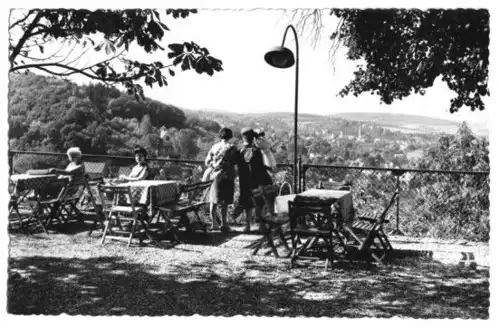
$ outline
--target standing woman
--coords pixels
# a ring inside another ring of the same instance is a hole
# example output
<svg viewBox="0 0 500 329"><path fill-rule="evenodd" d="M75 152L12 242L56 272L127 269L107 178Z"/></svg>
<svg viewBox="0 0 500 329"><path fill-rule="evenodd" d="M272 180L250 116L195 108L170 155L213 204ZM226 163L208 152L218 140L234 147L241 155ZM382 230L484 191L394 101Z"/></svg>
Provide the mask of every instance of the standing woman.
<svg viewBox="0 0 500 329"><path fill-rule="evenodd" d="M256 207L255 212L258 219L262 218L262 206L258 205L254 205L252 198L252 190L257 188L260 186L272 185L272 180L267 171L269 168L265 166L262 151L254 145L254 140L257 135L252 129L246 128L242 130L243 146L239 151L241 160L241 164L239 168L240 195L239 204L246 212L246 225L245 232L249 232L252 218L253 207ZM263 222L261 222L260 224L262 229Z"/></svg>
<svg viewBox="0 0 500 329"><path fill-rule="evenodd" d="M213 181L209 193L210 213L212 221L212 230L220 228L222 232L226 232L230 230L227 223L227 215L228 205L233 203L234 189L234 183L236 175L236 171L235 166L239 163L238 158L239 154L235 146L229 142L233 135L232 130L224 127L219 132L220 141L214 145L209 152L205 161L207 167L212 168L209 179ZM217 207L219 207L221 215L221 223L219 222L217 214Z"/></svg>

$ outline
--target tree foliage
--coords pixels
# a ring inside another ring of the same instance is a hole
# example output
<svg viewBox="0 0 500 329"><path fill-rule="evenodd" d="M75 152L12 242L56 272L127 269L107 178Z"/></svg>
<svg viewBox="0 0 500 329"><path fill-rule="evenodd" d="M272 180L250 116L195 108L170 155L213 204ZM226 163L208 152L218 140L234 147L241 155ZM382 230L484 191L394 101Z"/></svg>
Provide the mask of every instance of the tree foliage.
<svg viewBox="0 0 500 329"><path fill-rule="evenodd" d="M185 18L198 12L196 10L176 9L168 9L162 16L158 10L145 9L110 10L59 9L33 9L25 11L12 10L9 24L9 52L10 72L23 72L31 70L38 70L58 77L69 77L73 75L82 75L97 81L109 84L121 83L130 95L144 98L144 91L139 81L150 87L157 85L161 87L167 85L167 68L169 77L175 75L174 68L180 65L182 71L193 69L199 74L206 73L211 75L222 70L222 63L219 59L212 57L207 49L192 42L176 43L168 45L169 50L168 57L173 62L165 63L158 61L148 63L130 59L127 55L130 46L138 46L147 54L163 51L162 40L169 28L163 21L170 16L174 18ZM81 63L86 52L100 52L104 59L93 63ZM60 48L49 54L44 53L49 45L56 45Z"/></svg>
<svg viewBox="0 0 500 329"><path fill-rule="evenodd" d="M340 18L339 29L330 37L348 48L347 58L353 60L364 59L366 64L359 65L353 80L339 93L344 96L350 93L356 96L363 92L376 93L384 103L390 104L396 99L401 99L413 93L424 94L426 89L432 86L437 78L441 78L456 95L450 102L450 112L457 112L463 105L473 110L484 110L483 96L489 95L488 84L489 50L489 14L487 10L460 9L448 10L417 10L393 9L383 10L333 9L331 13Z"/></svg>
<svg viewBox="0 0 500 329"><path fill-rule="evenodd" d="M138 101L133 97L120 92L115 88L99 84L92 84L81 86L53 77L41 76L30 73L26 75L11 75L8 94L9 102L9 143L11 149L56 152L65 152L69 147L78 146L86 154L104 154L130 156L133 148L138 144L146 148L152 156L195 159L204 157L214 142L220 127L218 123L210 119L192 118L188 119L182 110L174 106L149 99ZM160 131L167 128L167 133L164 137Z"/></svg>
<svg viewBox="0 0 500 329"><path fill-rule="evenodd" d="M417 222L409 220L410 229L416 230L416 233L436 235L449 238L458 236L470 239L486 241L489 239L489 201L490 181L488 176L464 175L415 175L408 183L408 189L414 193L411 211L421 214ZM428 148L418 164L419 169L461 170L468 171L489 171L489 144L486 139L476 137L464 122L454 136L442 136L434 147Z"/></svg>
<svg viewBox="0 0 500 329"><path fill-rule="evenodd" d="M330 37L333 42L330 51L333 62L341 45L347 48L347 58L351 60L361 60L365 62L358 65L352 80L338 94L344 96L351 94L357 96L364 92L378 95L383 103L390 104L395 100L400 100L414 93L424 95L427 88L432 87L437 79L441 78L456 95L450 101L450 113L457 112L463 105L473 110L484 110L484 97L489 95L488 83L489 63L489 11L482 9L478 10L472 9L433 9L424 11L413 9L330 9L329 14L338 18L337 27ZM322 33L325 16L322 9L295 10L292 19L301 34L309 30L316 44Z"/></svg>

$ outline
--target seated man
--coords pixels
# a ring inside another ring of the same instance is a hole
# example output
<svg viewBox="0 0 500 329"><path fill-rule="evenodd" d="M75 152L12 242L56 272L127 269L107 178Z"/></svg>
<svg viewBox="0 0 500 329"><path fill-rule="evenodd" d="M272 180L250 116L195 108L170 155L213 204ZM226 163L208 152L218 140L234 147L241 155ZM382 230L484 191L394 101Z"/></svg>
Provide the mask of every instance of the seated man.
<svg viewBox="0 0 500 329"><path fill-rule="evenodd" d="M136 147L134 150L135 158L137 165L133 167L132 171L128 176L124 175L120 175L119 181L135 181L144 180L149 178L150 172L148 165L146 161L147 151L142 147Z"/></svg>

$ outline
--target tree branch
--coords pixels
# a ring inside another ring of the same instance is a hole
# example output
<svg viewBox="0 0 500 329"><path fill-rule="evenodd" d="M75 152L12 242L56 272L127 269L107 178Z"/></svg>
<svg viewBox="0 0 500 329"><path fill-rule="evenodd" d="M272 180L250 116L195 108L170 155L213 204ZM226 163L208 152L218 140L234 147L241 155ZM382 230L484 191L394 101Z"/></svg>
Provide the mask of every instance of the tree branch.
<svg viewBox="0 0 500 329"><path fill-rule="evenodd" d="M30 59L37 61L42 61L47 60L53 58L55 58L57 54L61 51L63 47L60 47L56 52L49 56L44 58L37 58L31 57L27 55L21 55L22 57ZM39 44L35 44L33 45L29 45L29 47L32 47L39 46ZM57 57L61 57L63 56L59 56Z"/></svg>
<svg viewBox="0 0 500 329"><path fill-rule="evenodd" d="M93 64L88 66L81 69L80 70L82 71L91 69L91 68L104 63L109 62L114 59L117 58L122 55L125 51L125 49L124 49L118 54L117 54L110 58ZM88 50L87 50L84 52L78 57L71 61L65 64L68 65L72 63L73 63L83 56ZM67 74L65 75L71 75L79 72L72 72Z"/></svg>
<svg viewBox="0 0 500 329"><path fill-rule="evenodd" d="M63 58L60 62L59 60L59 63L62 63L69 57L76 47L76 44L74 44L72 48L66 56L67 57ZM66 64L68 64L72 63L70 62L68 63Z"/></svg>
<svg viewBox="0 0 500 329"><path fill-rule="evenodd" d="M323 14L321 9L301 9L299 10L294 10L291 20L296 26L299 35L304 36L307 30L309 31L308 27L310 28L310 32L308 34L308 38L311 38L311 44L315 47L320 40L321 34L321 30L323 26L322 16Z"/></svg>
<svg viewBox="0 0 500 329"><path fill-rule="evenodd" d="M35 12L34 10L29 10L29 11L26 15L26 16L21 19L20 19L9 26L9 30L25 21L31 14Z"/></svg>
<svg viewBox="0 0 500 329"><path fill-rule="evenodd" d="M85 70L90 70L93 66L88 67L84 69L79 69L66 65L58 63L45 63L43 64L31 64L21 65L11 69L9 72L14 72L19 70L30 69L39 69L47 72L51 70L46 69L46 67L57 67L65 69L71 72L66 73L62 73L52 72L50 73L59 76L68 76L74 74L81 74L90 78L93 79L105 82L123 82L138 79L148 74L145 72L141 74L137 74L130 76L111 78L107 78L85 72ZM172 64L165 66L161 69L167 68L174 65Z"/></svg>
<svg viewBox="0 0 500 329"><path fill-rule="evenodd" d="M84 55L88 52L88 48L87 50L83 51L80 55L71 61L65 64L68 65L72 64L76 62Z"/></svg>
<svg viewBox="0 0 500 329"><path fill-rule="evenodd" d="M74 73L78 73L86 76L92 79L95 79L104 81L103 78L96 76L75 68L61 64L55 63L47 63L43 64L31 64L21 65L14 68L10 70L10 72L14 72L19 70L28 69L38 69L49 73L58 76L66 76L70 74L64 74L55 72L48 69L45 67L57 67L66 69L72 71L72 75Z"/></svg>
<svg viewBox="0 0 500 329"><path fill-rule="evenodd" d="M33 20L30 24L26 29L23 35L13 50L10 56L9 57L9 61L11 65L11 69L12 68L15 58L17 57L28 38L32 36L31 33L34 27L42 17L42 13L39 11Z"/></svg>
<svg viewBox="0 0 500 329"><path fill-rule="evenodd" d="M49 43L53 41L53 39L52 37L47 40L43 39L39 42L41 40L34 40L34 43L26 44L25 44L24 48L30 48L44 45Z"/></svg>

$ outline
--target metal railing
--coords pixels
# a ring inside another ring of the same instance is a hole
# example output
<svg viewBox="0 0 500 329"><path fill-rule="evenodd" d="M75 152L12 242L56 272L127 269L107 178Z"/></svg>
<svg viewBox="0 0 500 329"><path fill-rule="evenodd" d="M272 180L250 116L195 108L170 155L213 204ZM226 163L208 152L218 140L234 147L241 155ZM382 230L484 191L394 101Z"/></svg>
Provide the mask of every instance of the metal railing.
<svg viewBox="0 0 500 329"><path fill-rule="evenodd" d="M320 181L348 181L352 186L353 196L356 212L361 213L369 213L381 211L394 191L400 191L394 208L390 213L394 219L387 224L393 234L406 234L422 236L453 238L466 238L480 240L487 240L489 233L489 171L430 170L406 168L387 168L333 165L321 165L303 164L300 169L299 176L301 190L316 187ZM469 235L468 231L474 231Z"/></svg>
<svg viewBox="0 0 500 329"><path fill-rule="evenodd" d="M12 150L8 152L9 166L9 173L24 172L29 169L42 169L54 167L65 167L67 163L67 155L63 153ZM196 160L178 159L154 157L148 157L148 163L153 172L153 176L157 174L160 169L165 169L167 177L188 181L197 181L201 180L204 170L204 161ZM135 164L135 158L132 156L123 156L100 154L84 154L83 159L88 174L97 176L108 177L116 177L122 173L127 173ZM277 164L278 170L273 176L274 181L278 183L288 182L292 182L292 174L293 164Z"/></svg>

